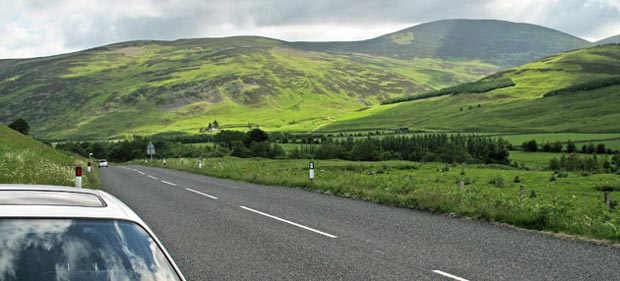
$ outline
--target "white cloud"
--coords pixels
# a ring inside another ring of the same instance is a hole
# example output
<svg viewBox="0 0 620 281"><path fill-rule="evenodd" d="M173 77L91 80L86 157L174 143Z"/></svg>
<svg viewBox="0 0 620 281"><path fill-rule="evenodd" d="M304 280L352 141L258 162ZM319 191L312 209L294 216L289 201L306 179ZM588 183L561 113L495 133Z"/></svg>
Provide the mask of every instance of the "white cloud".
<svg viewBox="0 0 620 281"><path fill-rule="evenodd" d="M515 1L493 0L439 0L435 1L415 0L395 0L391 1L369 0L253 0L228 1L176 0L109 0L93 1L71 0L0 0L0 58L41 56L63 53L123 41L142 39L155 39L170 40L180 38L242 35L259 35L293 41L357 40L370 38L410 26L416 23L453 18L466 18L495 19L532 23L553 28L592 40L596 40L620 33L620 0L525 0Z"/></svg>

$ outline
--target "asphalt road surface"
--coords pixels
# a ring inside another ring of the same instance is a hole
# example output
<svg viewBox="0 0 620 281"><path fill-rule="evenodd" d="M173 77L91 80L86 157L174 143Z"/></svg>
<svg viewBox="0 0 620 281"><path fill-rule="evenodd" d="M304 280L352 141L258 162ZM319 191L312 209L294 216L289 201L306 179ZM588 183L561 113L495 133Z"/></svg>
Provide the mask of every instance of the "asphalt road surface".
<svg viewBox="0 0 620 281"><path fill-rule="evenodd" d="M620 249L552 237L548 235L480 222L320 194L297 189L258 185L215 178L171 170L137 166L100 168L104 189L125 202L151 227L173 257L188 280L473 280L620 280Z"/></svg>

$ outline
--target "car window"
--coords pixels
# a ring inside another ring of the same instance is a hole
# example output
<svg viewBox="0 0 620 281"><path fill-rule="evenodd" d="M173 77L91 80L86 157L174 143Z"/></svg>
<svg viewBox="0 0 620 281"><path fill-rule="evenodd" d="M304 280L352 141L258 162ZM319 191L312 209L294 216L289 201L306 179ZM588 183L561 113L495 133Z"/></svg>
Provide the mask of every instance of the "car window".
<svg viewBox="0 0 620 281"><path fill-rule="evenodd" d="M40 281L79 280L180 280L178 276L161 250L144 229L132 222L109 220L0 219L0 280Z"/></svg>

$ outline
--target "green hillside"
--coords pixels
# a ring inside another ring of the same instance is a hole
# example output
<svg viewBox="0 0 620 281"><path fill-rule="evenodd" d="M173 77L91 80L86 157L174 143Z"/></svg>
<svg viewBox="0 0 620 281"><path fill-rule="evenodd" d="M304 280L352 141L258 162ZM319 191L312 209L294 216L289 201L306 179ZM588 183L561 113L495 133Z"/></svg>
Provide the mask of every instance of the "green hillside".
<svg viewBox="0 0 620 281"><path fill-rule="evenodd" d="M268 130L293 131L313 131L336 120L370 115L385 109L372 107L387 99L424 92L477 80L502 68L560 51L590 45L587 41L553 30L533 25L484 20L448 20L424 24L366 41L310 43L282 41L259 37L238 37L168 41L138 41L115 44L59 56L18 60L0 60L0 123L8 123L19 117L26 119L32 126L34 136L50 139L100 139L120 137L126 134L151 134L169 131L197 132L215 119L224 128L243 129L256 125Z"/></svg>
<svg viewBox="0 0 620 281"><path fill-rule="evenodd" d="M230 38L180 40L171 42L143 41L116 44L75 53L52 57L0 62L0 121L7 123L20 116L31 123L34 135L53 139L76 138L100 139L116 136L124 133L149 134L165 131L179 131L196 132L215 119L225 128L247 128L250 123L269 129L298 130L310 130L335 117L361 109L391 97L434 89L477 79L498 70L496 66L472 60L447 60L436 58L419 58L404 60L360 54L337 54L296 49L286 42L257 37L234 37Z"/></svg>
<svg viewBox="0 0 620 281"><path fill-rule="evenodd" d="M470 60L478 60L493 64L510 67L520 65L559 52L591 46L592 42L555 30L535 25L495 20L464 20L456 19L439 21L422 24L369 40L356 42L324 43L304 43L305 47L314 49L347 52L358 52L396 58L437 57L444 58L454 58Z"/></svg>
<svg viewBox="0 0 620 281"><path fill-rule="evenodd" d="M320 129L324 131L333 131L372 128L384 128L407 127L417 129L484 132L620 132L620 83L620 45L604 45L559 54L518 67L497 73L482 80L509 78L514 82L515 86L496 89L483 93L464 93L375 107L373 116L356 116L352 114Z"/></svg>
<svg viewBox="0 0 620 281"><path fill-rule="evenodd" d="M86 168L86 161L78 157L60 152L45 144L23 135L0 124L0 183L29 184L45 184L71 186L75 184L74 166L80 166ZM83 187L94 188L99 186L97 174L94 172L90 175L85 173L86 179L83 180Z"/></svg>

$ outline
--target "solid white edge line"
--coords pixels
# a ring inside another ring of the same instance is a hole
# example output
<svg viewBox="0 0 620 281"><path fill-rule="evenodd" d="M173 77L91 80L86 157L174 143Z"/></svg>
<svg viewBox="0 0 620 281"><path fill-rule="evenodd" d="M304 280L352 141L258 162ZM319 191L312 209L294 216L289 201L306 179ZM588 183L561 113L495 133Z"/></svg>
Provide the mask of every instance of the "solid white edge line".
<svg viewBox="0 0 620 281"><path fill-rule="evenodd" d="M216 200L219 198L205 193L203 193L199 191L194 190L189 188L185 188L187 191L195 193L212 199Z"/></svg>
<svg viewBox="0 0 620 281"><path fill-rule="evenodd" d="M244 206L239 206L243 209L274 219L293 225L313 232L335 239L339 237L326 233L312 228L283 219L266 213L249 208Z"/></svg>
<svg viewBox="0 0 620 281"><path fill-rule="evenodd" d="M140 174L143 175L145 175L145 173L140 171L136 171Z"/></svg>
<svg viewBox="0 0 620 281"><path fill-rule="evenodd" d="M172 186L178 186L175 184L167 181L161 180L161 182Z"/></svg>
<svg viewBox="0 0 620 281"><path fill-rule="evenodd" d="M157 180L159 179L155 177L150 175L148 175L146 176L152 179Z"/></svg>
<svg viewBox="0 0 620 281"><path fill-rule="evenodd" d="M470 281L468 280L454 275L438 270L433 270L433 272L444 276L447 277L451 278L455 280L462 281Z"/></svg>

